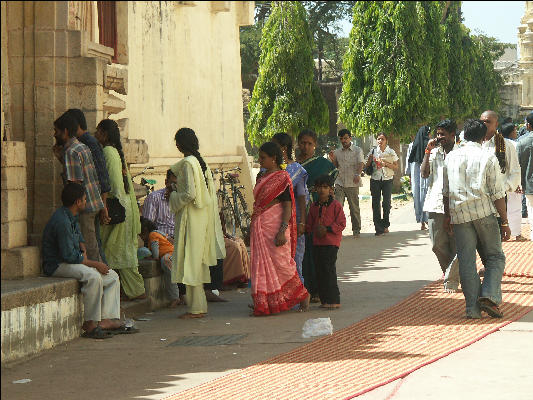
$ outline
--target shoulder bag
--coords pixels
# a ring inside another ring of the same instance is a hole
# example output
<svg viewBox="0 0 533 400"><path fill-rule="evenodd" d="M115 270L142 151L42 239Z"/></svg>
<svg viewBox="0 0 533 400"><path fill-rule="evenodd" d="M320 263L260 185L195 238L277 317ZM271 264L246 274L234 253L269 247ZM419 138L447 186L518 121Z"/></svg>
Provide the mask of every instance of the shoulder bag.
<svg viewBox="0 0 533 400"><path fill-rule="evenodd" d="M107 198L106 203L110 220L109 224L112 225L121 223L125 221L125 208L122 206L117 198Z"/></svg>
<svg viewBox="0 0 533 400"><path fill-rule="evenodd" d="M374 170L374 162L372 159L372 161L369 166L366 166L364 170L364 171L367 176L371 176ZM372 149L372 157L373 159L374 152L375 149Z"/></svg>

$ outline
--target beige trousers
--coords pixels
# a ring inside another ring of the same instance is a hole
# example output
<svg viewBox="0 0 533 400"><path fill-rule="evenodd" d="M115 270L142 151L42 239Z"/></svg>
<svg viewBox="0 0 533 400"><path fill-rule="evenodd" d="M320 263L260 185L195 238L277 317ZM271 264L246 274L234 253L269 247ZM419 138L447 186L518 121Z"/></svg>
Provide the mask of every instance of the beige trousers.
<svg viewBox="0 0 533 400"><path fill-rule="evenodd" d="M101 261L100 253L96 233L95 220L98 216L99 212L84 212L79 214L79 217L81 232L85 241L85 245L87 250L87 256L89 260Z"/></svg>
<svg viewBox="0 0 533 400"><path fill-rule="evenodd" d="M81 293L83 294L84 314L84 321L93 321L98 322L104 319L120 319L120 288L119 277L115 271L109 270L109 274L103 275L95 269L82 264L73 264L61 263L54 273L54 277L74 278L81 283Z"/></svg>
<svg viewBox="0 0 533 400"><path fill-rule="evenodd" d="M207 302L203 285L193 286L186 285L186 301L189 306L189 313L194 314L198 314L207 313Z"/></svg>

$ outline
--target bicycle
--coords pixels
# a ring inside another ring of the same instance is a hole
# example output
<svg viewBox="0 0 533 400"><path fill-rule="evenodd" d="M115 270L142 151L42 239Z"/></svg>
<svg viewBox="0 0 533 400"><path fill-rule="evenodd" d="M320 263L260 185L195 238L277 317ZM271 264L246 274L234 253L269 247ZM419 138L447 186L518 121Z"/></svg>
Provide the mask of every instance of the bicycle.
<svg viewBox="0 0 533 400"><path fill-rule="evenodd" d="M238 185L239 181L239 173L231 173L234 171L242 171L239 166L227 170L219 169L215 169L212 173L221 175L219 177L220 187L217 191L217 196L219 204L219 209L222 214L227 232L232 234L232 236L236 236L237 230L240 230L243 239L247 238L250 231L251 217L247 209L244 197L241 191L245 185ZM227 185L231 190L231 196L228 191Z"/></svg>
<svg viewBox="0 0 533 400"><path fill-rule="evenodd" d="M150 169L154 169L154 166L147 166L140 172L132 176L132 181L134 189L135 194L139 208L141 207L141 199L145 197L150 193L154 191L154 185L158 182L153 179L146 179L142 177L139 185L136 181L133 181L133 178L143 175L146 171Z"/></svg>

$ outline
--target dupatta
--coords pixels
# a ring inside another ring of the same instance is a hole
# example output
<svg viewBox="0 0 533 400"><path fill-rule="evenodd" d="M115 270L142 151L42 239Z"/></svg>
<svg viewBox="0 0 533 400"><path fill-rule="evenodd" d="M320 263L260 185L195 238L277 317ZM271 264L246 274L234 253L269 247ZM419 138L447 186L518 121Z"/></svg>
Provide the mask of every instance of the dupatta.
<svg viewBox="0 0 533 400"><path fill-rule="evenodd" d="M256 218L264 212L272 201L281 194L282 194L287 187L289 187L291 198L292 207L291 208L291 215L288 228L290 233L291 247L291 254L293 259L296 251L297 235L294 192L292 186L292 182L289 174L285 170L281 170L262 176L259 180L256 185L253 192L255 201L254 200L252 219Z"/></svg>

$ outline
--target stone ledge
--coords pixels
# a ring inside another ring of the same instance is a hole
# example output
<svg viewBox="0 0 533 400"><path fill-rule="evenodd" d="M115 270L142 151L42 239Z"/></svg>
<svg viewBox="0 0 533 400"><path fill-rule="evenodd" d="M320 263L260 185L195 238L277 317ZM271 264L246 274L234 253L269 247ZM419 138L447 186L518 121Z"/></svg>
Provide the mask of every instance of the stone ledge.
<svg viewBox="0 0 533 400"><path fill-rule="evenodd" d="M67 278L41 277L28 278L21 280L1 280L1 310L4 311L19 307L24 307L56 300L74 295L79 293L79 284L76 279Z"/></svg>
<svg viewBox="0 0 533 400"><path fill-rule="evenodd" d="M144 259L139 261L139 272L145 279L155 277L162 275L162 273L160 265L158 261L154 260L148 260Z"/></svg>

